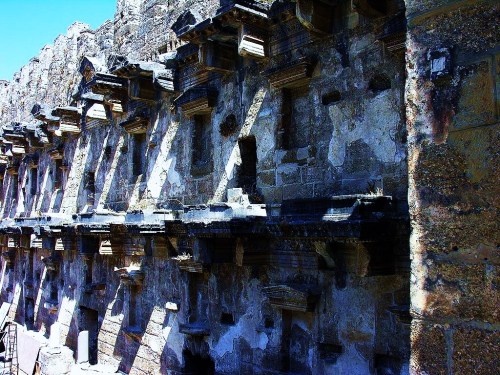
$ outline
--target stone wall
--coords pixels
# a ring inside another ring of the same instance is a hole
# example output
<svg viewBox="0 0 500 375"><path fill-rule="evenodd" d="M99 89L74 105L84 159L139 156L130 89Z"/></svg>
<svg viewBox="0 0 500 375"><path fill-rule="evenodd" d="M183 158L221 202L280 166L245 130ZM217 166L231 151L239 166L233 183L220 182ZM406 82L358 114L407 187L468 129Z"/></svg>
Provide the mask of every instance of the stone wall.
<svg viewBox="0 0 500 375"><path fill-rule="evenodd" d="M4 170L1 196L2 302L12 303L9 316L30 330L49 336L53 322L61 324L60 341L77 355L79 332L90 332L90 362L128 373L383 374L486 373L500 366L493 353L498 350L497 235L497 93L497 49L495 7L488 2L414 2L388 1L378 5L368 1L237 1L152 1L118 0L115 18L94 31L77 22L25 66L10 82L0 82L0 121L3 125L0 167ZM237 48L247 36L254 47L265 46L266 56L248 55ZM202 92L204 102L192 95Z"/></svg>
<svg viewBox="0 0 500 375"><path fill-rule="evenodd" d="M498 356L492 354L499 348L498 309L500 298L497 282L498 278L498 93L494 87L498 84L498 6L488 2L475 1L463 2L432 2L408 1L409 23L407 66L408 77L406 91L409 140L410 212L413 230L411 240L412 262L412 369L413 373L451 374L489 374L499 370Z"/></svg>

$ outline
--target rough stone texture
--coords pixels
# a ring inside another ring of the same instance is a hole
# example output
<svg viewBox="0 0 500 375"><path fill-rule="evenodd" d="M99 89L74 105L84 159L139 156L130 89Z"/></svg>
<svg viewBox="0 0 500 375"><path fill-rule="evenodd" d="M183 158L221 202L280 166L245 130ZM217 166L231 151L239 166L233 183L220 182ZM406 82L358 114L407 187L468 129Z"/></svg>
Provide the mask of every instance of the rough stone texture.
<svg viewBox="0 0 500 375"><path fill-rule="evenodd" d="M498 84L498 71L495 67L498 63L498 4L485 1L461 2L433 2L407 1L409 27L407 46L408 75L406 93L407 102L409 178L410 183L409 200L413 231L411 239L412 265L412 314L419 319L419 327L432 327L439 323L441 339L432 339L429 335L439 331L422 328L412 330L412 367L415 373L494 373L499 371L499 362L490 357L491 350L498 351L498 309L500 297L496 282L499 264L498 251L498 133L498 95L492 88ZM432 79L428 51L435 51L444 47L450 51L451 70L439 79Z"/></svg>

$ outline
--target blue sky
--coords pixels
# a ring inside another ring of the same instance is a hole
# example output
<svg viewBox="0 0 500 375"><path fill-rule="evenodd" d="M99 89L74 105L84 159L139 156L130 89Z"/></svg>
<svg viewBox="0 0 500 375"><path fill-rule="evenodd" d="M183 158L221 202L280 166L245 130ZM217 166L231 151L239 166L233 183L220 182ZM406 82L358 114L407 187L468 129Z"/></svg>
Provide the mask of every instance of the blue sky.
<svg viewBox="0 0 500 375"><path fill-rule="evenodd" d="M113 19L116 6L116 0L0 0L0 79L12 80L13 74L17 71L33 57L37 55L44 45L53 43L54 39L60 34L65 34L68 27L75 21L80 21L88 24L94 29L101 25L106 19Z"/></svg>

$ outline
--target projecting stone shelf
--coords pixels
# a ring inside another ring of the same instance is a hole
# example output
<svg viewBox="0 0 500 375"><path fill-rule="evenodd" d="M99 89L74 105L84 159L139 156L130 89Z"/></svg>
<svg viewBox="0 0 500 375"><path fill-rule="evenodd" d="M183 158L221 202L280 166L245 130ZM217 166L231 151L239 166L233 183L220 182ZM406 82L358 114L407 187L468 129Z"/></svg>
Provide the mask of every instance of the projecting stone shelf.
<svg viewBox="0 0 500 375"><path fill-rule="evenodd" d="M63 133L65 132L70 133L80 133L81 129L80 128L80 122L81 114L78 108L70 106L64 107L58 107L54 110L54 114L60 118L59 125L59 131Z"/></svg>
<svg viewBox="0 0 500 375"><path fill-rule="evenodd" d="M162 91L169 93L176 93L175 74L175 69L168 69L163 71L155 72L153 79L154 79L154 84Z"/></svg>
<svg viewBox="0 0 500 375"><path fill-rule="evenodd" d="M315 63L314 59L309 57L305 57L268 70L264 74L269 80L271 85L277 89L286 88L292 88L304 86L308 84L311 78Z"/></svg>
<svg viewBox="0 0 500 375"><path fill-rule="evenodd" d="M210 333L210 328L207 323L203 322L197 322L193 323L179 324L179 332L190 336L209 336L211 332Z"/></svg>
<svg viewBox="0 0 500 375"><path fill-rule="evenodd" d="M143 114L139 114L131 117L125 121L120 124L120 125L127 133L132 134L142 134L146 133L150 122L149 117Z"/></svg>
<svg viewBox="0 0 500 375"><path fill-rule="evenodd" d="M94 82L91 88L93 93L103 95L109 98L121 99L127 93L128 85L128 81L124 78L116 76L118 75L103 73L96 73L95 78L95 84Z"/></svg>
<svg viewBox="0 0 500 375"><path fill-rule="evenodd" d="M311 292L302 290L285 285L277 285L263 288L263 292L267 297L271 305L287 310L306 312L314 311L316 302L318 298L318 294L312 294Z"/></svg>
<svg viewBox="0 0 500 375"><path fill-rule="evenodd" d="M181 107L186 116L192 116L194 115L210 113L213 107L215 106L218 94L217 90L212 88L204 87L196 87L188 90L176 99L175 103Z"/></svg>
<svg viewBox="0 0 500 375"><path fill-rule="evenodd" d="M33 106L31 112L35 119L36 119L45 123L49 124L53 124L58 123L60 119L59 117L54 115L53 113L53 109L48 106L44 104L38 104L38 103Z"/></svg>
<svg viewBox="0 0 500 375"><path fill-rule="evenodd" d="M238 32L238 55L245 57L250 57L256 59L263 59L268 57L268 42L269 44L267 33L264 29L260 29L256 27L245 25L240 25Z"/></svg>
<svg viewBox="0 0 500 375"><path fill-rule="evenodd" d="M63 159L64 155L63 149L62 146L58 146L49 150L48 153L52 160L54 160Z"/></svg>
<svg viewBox="0 0 500 375"><path fill-rule="evenodd" d="M257 14L263 17L265 16L270 7L271 2L267 1L257 0L220 0L220 7L217 9L216 14L218 16L222 14L225 14L232 10L241 10L252 13Z"/></svg>
<svg viewBox="0 0 500 375"><path fill-rule="evenodd" d="M295 222L332 221L381 219L392 216L394 210L392 198L387 196L365 195L346 195L328 198L287 200L282 203L281 210L281 216L286 219Z"/></svg>
<svg viewBox="0 0 500 375"><path fill-rule="evenodd" d="M105 239L101 239L99 249L99 254L104 255L121 255L124 253L123 244L123 239L119 238L103 238Z"/></svg>

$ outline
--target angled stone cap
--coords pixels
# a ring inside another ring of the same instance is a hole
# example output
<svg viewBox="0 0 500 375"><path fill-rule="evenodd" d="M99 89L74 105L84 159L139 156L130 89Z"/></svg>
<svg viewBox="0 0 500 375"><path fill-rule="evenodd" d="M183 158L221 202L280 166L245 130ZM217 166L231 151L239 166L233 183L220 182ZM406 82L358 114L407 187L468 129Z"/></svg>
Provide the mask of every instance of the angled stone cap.
<svg viewBox="0 0 500 375"><path fill-rule="evenodd" d="M281 284L282 285L275 285L266 287L262 290L268 299L270 304L276 307L286 310L306 312L314 311L319 294L311 291L304 287L293 286Z"/></svg>

